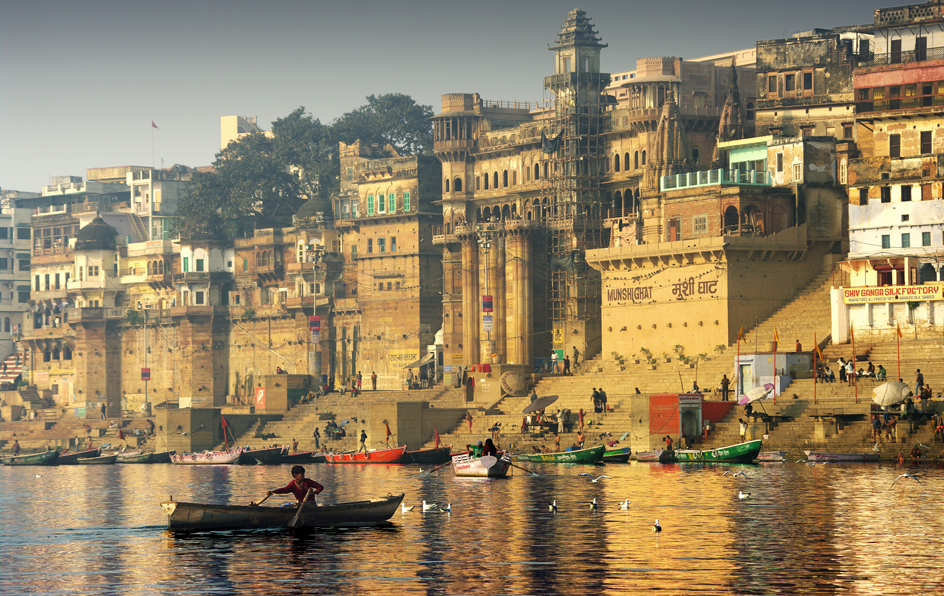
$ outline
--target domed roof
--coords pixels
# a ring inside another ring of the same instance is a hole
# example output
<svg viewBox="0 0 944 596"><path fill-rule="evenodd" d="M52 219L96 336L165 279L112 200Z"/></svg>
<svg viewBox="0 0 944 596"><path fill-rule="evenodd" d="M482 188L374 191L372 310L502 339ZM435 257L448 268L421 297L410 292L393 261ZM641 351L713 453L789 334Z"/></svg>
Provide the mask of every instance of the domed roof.
<svg viewBox="0 0 944 596"><path fill-rule="evenodd" d="M75 251L81 251L108 250L117 250L117 231L103 220L101 216L97 216L93 221L80 229L76 235Z"/></svg>
<svg viewBox="0 0 944 596"><path fill-rule="evenodd" d="M305 219L315 217L318 213L331 214L332 210L331 202L327 200L315 199L308 199L299 209L296 214L296 218L301 219Z"/></svg>

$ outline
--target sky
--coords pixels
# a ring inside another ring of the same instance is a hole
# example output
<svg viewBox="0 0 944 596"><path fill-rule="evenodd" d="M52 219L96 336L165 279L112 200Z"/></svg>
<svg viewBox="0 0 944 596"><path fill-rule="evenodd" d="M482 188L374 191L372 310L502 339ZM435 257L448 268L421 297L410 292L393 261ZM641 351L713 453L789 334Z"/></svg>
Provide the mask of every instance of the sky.
<svg viewBox="0 0 944 596"><path fill-rule="evenodd" d="M263 129L300 106L325 123L365 104L367 94L404 93L440 112L442 93L477 92L486 100L544 100L543 77L551 74L552 45L568 12L578 6L587 11L607 47L602 54L603 72L634 70L636 58L648 56L699 57L752 47L757 40L778 39L815 28L872 23L873 9L905 3L874 4L861 0L583 0L372 1L274 0L247 2L240 0L161 0L147 3L123 0L1 0L0 5L0 189L39 192L55 175L85 176L85 168L112 166L210 165L219 149L221 115L257 116Z"/></svg>

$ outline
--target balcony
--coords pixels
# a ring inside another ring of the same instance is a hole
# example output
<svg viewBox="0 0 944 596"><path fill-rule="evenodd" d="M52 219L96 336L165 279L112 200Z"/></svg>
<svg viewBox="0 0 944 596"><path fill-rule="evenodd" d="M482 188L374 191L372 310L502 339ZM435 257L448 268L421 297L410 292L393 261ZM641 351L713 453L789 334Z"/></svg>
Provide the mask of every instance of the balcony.
<svg viewBox="0 0 944 596"><path fill-rule="evenodd" d="M660 182L660 190L664 192L684 189L726 184L733 185L758 186L771 187L771 177L767 171L751 170L728 170L718 169L661 177Z"/></svg>
<svg viewBox="0 0 944 596"><path fill-rule="evenodd" d="M210 278L210 272L182 272L180 273L173 273L173 279L174 283L202 283L209 282ZM163 277L162 275L157 277Z"/></svg>
<svg viewBox="0 0 944 596"><path fill-rule="evenodd" d="M448 229L444 226L433 226L433 236L432 240L434 245L440 245L458 242L458 239L454 232L454 228L450 227Z"/></svg>
<svg viewBox="0 0 944 596"><path fill-rule="evenodd" d="M915 110L930 111L939 111L944 110L944 95L938 94L925 94L900 97L864 100L858 100L855 105L857 114L873 114L879 112L890 112L889 116L901 115Z"/></svg>
<svg viewBox="0 0 944 596"><path fill-rule="evenodd" d="M73 324L93 322L99 322L111 320L119 320L125 318L127 312L126 308L85 307L68 309L68 323Z"/></svg>
<svg viewBox="0 0 944 596"><path fill-rule="evenodd" d="M287 298L285 302L285 307L288 309L307 308L311 308L315 306L315 296L309 295L310 296L292 297Z"/></svg>
<svg viewBox="0 0 944 596"><path fill-rule="evenodd" d="M229 308L224 306L204 305L186 305L182 306L176 306L169 308L170 316L174 317L187 316L208 316L216 314L229 314Z"/></svg>
<svg viewBox="0 0 944 596"><path fill-rule="evenodd" d="M72 291L97 290L102 290L117 291L121 289L121 285L120 278L99 275L95 277L88 277L84 279L69 279L66 285L67 290Z"/></svg>
<svg viewBox="0 0 944 596"><path fill-rule="evenodd" d="M892 52L879 54L872 53L867 57L858 61L858 67L869 67L902 64L939 60L944 59L944 47L935 47L917 50Z"/></svg>
<svg viewBox="0 0 944 596"><path fill-rule="evenodd" d="M121 269L119 272L119 281L123 284L132 284L145 283L147 280L146 269L142 267L140 268L133 268Z"/></svg>

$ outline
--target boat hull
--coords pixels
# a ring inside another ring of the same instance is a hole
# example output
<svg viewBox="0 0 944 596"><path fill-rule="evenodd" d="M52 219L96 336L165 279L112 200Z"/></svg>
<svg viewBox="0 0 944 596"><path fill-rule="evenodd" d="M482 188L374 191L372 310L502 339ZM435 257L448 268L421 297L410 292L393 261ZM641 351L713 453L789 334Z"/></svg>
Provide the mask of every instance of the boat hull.
<svg viewBox="0 0 944 596"><path fill-rule="evenodd" d="M452 458L452 464L457 477L496 478L501 477L505 477L511 466L511 461L510 456L506 454L499 458L491 457L491 459L485 458L473 458L466 454L462 454Z"/></svg>
<svg viewBox="0 0 944 596"><path fill-rule="evenodd" d="M279 463L284 464L295 464L312 463L313 457L316 453L313 451L309 451L307 452L301 452L286 454L282 455Z"/></svg>
<svg viewBox="0 0 944 596"><path fill-rule="evenodd" d="M786 451L774 451L772 452L765 452L759 453L756 459L759 462L783 462L786 455Z"/></svg>
<svg viewBox="0 0 944 596"><path fill-rule="evenodd" d="M87 450L66 454L61 454L57 460L57 465L76 465L80 462L77 460L92 457L97 457L101 455L101 448L95 448Z"/></svg>
<svg viewBox="0 0 944 596"><path fill-rule="evenodd" d="M399 463L406 451L406 446L396 447L398 448L372 450L367 453L356 453L352 452L338 453L329 453L325 454L327 463L334 464L394 464Z"/></svg>
<svg viewBox="0 0 944 596"><path fill-rule="evenodd" d="M670 463L674 459L671 451L670 451L660 449L651 451L639 452L636 453L636 460L639 462L662 463Z"/></svg>
<svg viewBox="0 0 944 596"><path fill-rule="evenodd" d="M81 465L111 465L116 463L118 456L116 455L103 455L98 457L84 458L77 461Z"/></svg>
<svg viewBox="0 0 944 596"><path fill-rule="evenodd" d="M198 453L177 455L175 454L170 455L172 463L178 465L230 465L237 464L243 451L240 447L232 450L206 453Z"/></svg>
<svg viewBox="0 0 944 596"><path fill-rule="evenodd" d="M150 463L154 464L163 463L171 463L171 456L176 454L176 450L171 450L169 451L157 452L150 454L152 455Z"/></svg>
<svg viewBox="0 0 944 596"><path fill-rule="evenodd" d="M442 464L450 461L452 445L443 447L424 449L406 452L400 462L403 464Z"/></svg>
<svg viewBox="0 0 944 596"><path fill-rule="evenodd" d="M136 454L121 454L118 456L117 463L122 464L147 464L151 463L153 454L151 453L138 453Z"/></svg>
<svg viewBox="0 0 944 596"><path fill-rule="evenodd" d="M239 464L244 465L276 465L282 463L284 447L276 447L260 449L243 450L242 454L239 460Z"/></svg>
<svg viewBox="0 0 944 596"><path fill-rule="evenodd" d="M762 441L758 439L739 444L708 450L675 450L674 455L676 462L688 462L711 463L721 462L730 463L751 463L760 452Z"/></svg>
<svg viewBox="0 0 944 596"><path fill-rule="evenodd" d="M875 462L879 460L879 453L833 453L809 451L804 451L809 461L814 462Z"/></svg>
<svg viewBox="0 0 944 596"><path fill-rule="evenodd" d="M604 445L580 450L572 451L551 453L519 454L518 461L527 461L537 463L562 463L595 464L601 462L604 453L606 449Z"/></svg>
<svg viewBox="0 0 944 596"><path fill-rule="evenodd" d="M6 458L2 458L3 465L38 465L42 466L55 465L59 455L58 447L56 450L39 453Z"/></svg>
<svg viewBox="0 0 944 596"><path fill-rule="evenodd" d="M627 463L631 456L631 448L623 448L621 449L608 450L604 452L602 459L603 463Z"/></svg>
<svg viewBox="0 0 944 596"><path fill-rule="evenodd" d="M223 530L286 527L298 511L292 507L274 507L219 505L166 501L161 504L169 530ZM370 526L385 524L398 509L405 495L399 494L370 500L335 504L321 504L309 503L304 509L295 527L347 527Z"/></svg>

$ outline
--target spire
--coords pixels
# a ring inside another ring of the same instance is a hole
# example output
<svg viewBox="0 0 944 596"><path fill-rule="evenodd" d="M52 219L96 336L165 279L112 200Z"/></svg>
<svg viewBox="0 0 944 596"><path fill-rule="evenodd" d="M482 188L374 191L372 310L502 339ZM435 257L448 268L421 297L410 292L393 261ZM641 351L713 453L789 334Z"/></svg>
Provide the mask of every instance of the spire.
<svg viewBox="0 0 944 596"><path fill-rule="evenodd" d="M731 70L731 80L727 97L721 113L715 146L712 158L711 168L716 169L724 167L724 159L718 146L720 142L737 139L743 139L745 134L744 127L744 115L742 110L737 79L737 73L734 60L732 57Z"/></svg>
<svg viewBox="0 0 944 596"><path fill-rule="evenodd" d="M554 50L562 47L577 46L588 46L600 48L607 47L607 44L600 43L600 37L593 24L585 11L578 7L570 11L564 21L564 25L560 33L557 34L556 46L548 48Z"/></svg>
<svg viewBox="0 0 944 596"><path fill-rule="evenodd" d="M674 85L670 84L667 90L659 123L657 129L654 150L648 164L646 186L648 190L658 191L660 177L667 176L691 171L690 152L690 147L679 109L675 99L674 90Z"/></svg>

